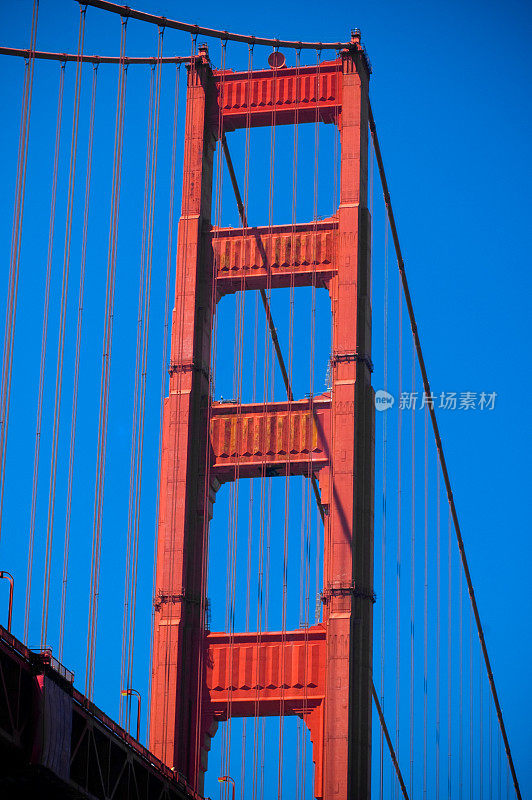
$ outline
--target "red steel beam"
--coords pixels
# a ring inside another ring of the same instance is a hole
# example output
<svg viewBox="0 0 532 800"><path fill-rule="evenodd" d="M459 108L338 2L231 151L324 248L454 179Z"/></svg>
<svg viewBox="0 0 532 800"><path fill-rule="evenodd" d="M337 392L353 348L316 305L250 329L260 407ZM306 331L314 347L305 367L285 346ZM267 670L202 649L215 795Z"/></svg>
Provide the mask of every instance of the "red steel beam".
<svg viewBox="0 0 532 800"><path fill-rule="evenodd" d="M240 477L259 477L263 475L308 475L329 465L330 412L331 404L330 398L322 396L316 398L289 402L258 404L212 403L210 436L212 455L212 475L222 482Z"/></svg>
<svg viewBox="0 0 532 800"><path fill-rule="evenodd" d="M247 228L212 228L212 238L218 294L223 295L241 290L311 286L326 287L336 273L337 219L331 218L316 222L292 225L283 225Z"/></svg>
<svg viewBox="0 0 532 800"><path fill-rule="evenodd" d="M327 631L324 623L309 627L287 632L237 633L210 633L206 636L207 652L207 665L206 680L209 694L204 713L204 730L216 731L217 721L227 719L230 708L230 717L272 716L300 716L310 730L314 765L314 797L323 798L324 717L325 713L327 650Z"/></svg>
<svg viewBox="0 0 532 800"><path fill-rule="evenodd" d="M223 120L223 131L228 132L240 128L272 125L274 119L276 125L321 121L332 124L340 114L342 107L342 91L341 58L308 67L289 67L280 69L256 70L252 72L213 71L217 86L218 108Z"/></svg>
<svg viewBox="0 0 532 800"><path fill-rule="evenodd" d="M226 719L229 700L231 705L231 716L279 716L282 708L288 713L294 714L300 712L306 702L312 708L322 701L325 695L326 629L323 624L288 632L237 633L231 634L223 632L209 633L206 638L208 650L208 666L206 676L211 708L218 718Z"/></svg>

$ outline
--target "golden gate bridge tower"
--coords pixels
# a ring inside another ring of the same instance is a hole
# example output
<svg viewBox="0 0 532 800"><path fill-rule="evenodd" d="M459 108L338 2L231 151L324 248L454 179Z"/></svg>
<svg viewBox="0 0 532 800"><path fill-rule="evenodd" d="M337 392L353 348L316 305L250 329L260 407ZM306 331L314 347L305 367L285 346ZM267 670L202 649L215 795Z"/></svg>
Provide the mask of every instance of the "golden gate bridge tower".
<svg viewBox="0 0 532 800"><path fill-rule="evenodd" d="M221 750L220 798L265 800L266 725L279 718L278 796L317 800L369 800L377 785L380 797L484 799L520 791L470 573L369 97L370 65L357 28L346 43L281 41L199 27L104 0L80 0L77 53L37 50L38 0L33 0L29 49L0 46L0 57L23 65L18 155L3 158L14 181L13 219L5 305L5 329L0 371L0 590L8 589L7 627L0 626L0 795L109 800L202 800L211 790L215 747ZM260 482L259 544L249 503L246 617L235 613L238 486ZM273 223L275 132L283 125L294 130L292 218ZM219 308L235 295L234 399L216 399L217 336L228 343ZM266 183L249 158L250 131L270 135L270 218L249 224L249 195ZM55 138L39 129L39 158L28 159L32 97L42 120L49 117L49 82L32 91L39 61L59 76ZM314 179L314 212L303 222L296 213L299 126L314 127L315 166L305 173L305 189ZM161 262L157 167L164 130L170 141L166 284L151 266ZM115 21L120 55L89 55L84 51L87 8ZM319 135L323 123L334 134L332 214L318 216ZM293 517L301 526L300 625L288 624L287 577ZM315 296L320 291L327 314L327 389L314 394ZM372 330L374 276L384 284L381 372L384 390L373 391ZM283 528L282 607L273 624L268 616L270 545ZM216 607L223 603L216 535L218 515L227 531L226 624L212 630L208 593L213 586ZM384 271L371 271L378 218L373 206L375 165L383 191ZM310 394L293 391L294 326L311 364ZM155 33L157 56L127 55L127 27L133 22ZM290 289L288 365L274 319L275 292ZM287 716L297 723L297 765L284 785L283 724ZM243 299L253 292L256 303L254 364L245 359ZM222 164L226 165L240 221L237 228L222 225ZM151 402L151 336L158 325L162 348L157 410ZM84 305L104 310L101 356L83 319ZM170 30L191 36L189 55L163 55L164 35ZM255 381L259 308L265 334L263 398ZM227 42L248 45L248 70L226 67ZM134 85L135 126L126 114L128 75L137 65L148 81ZM41 234L46 162L51 163L47 257ZM293 297L312 292L310 331L293 314ZM382 493L380 568L374 571L374 499ZM257 548L257 625L249 622L252 546ZM113 118L104 82L105 114L99 116L102 71L109 68L117 101ZM396 519L386 509L386 481L394 454ZM254 723L252 780L245 772L245 724ZM290 479L302 484L302 510L287 512ZM129 473L120 435L132 401ZM235 169L229 148L247 137L244 170ZM199 35L221 42L221 67L198 40ZM120 217L123 160L130 169L126 208ZM36 238L22 248L24 202ZM175 235L175 173L182 173L180 217ZM174 93L161 91L163 67L175 68ZM272 507L272 484L285 480L285 504ZM253 48L268 47L268 69L254 68ZM28 440L28 395L37 406L34 439ZM395 296L388 281L389 250L398 262ZM388 297L397 313L396 342L388 334ZM63 217L64 249L53 244L56 218ZM146 580L146 542L153 549L153 584ZM81 692L67 663L71 657L86 680ZM242 748L231 737L231 720L242 720ZM143 207L141 166L134 182L141 139L145 151ZM374 411L392 407L396 389L395 426ZM316 550L316 579L302 576L311 556ZM67 111L73 116L70 142L61 140ZM111 358L114 326L121 328L121 345ZM107 463L119 474L105 494ZM186 76L185 114L179 104L180 80ZM311 508L316 511L318 532L310 544ZM55 373L46 348L57 337ZM403 361L410 372L412 393L404 392ZM241 756L240 768L229 769L231 748ZM123 605L114 584L124 568ZM108 218L104 219L101 186L108 187ZM313 587L319 599L312 623L309 607ZM130 225L120 240L119 223L129 210ZM156 525L145 524L144 505L157 516ZM295 65L287 65L281 49L296 53ZM222 503L226 489L232 504L226 520ZM40 648L29 646L40 622ZM79 637L82 601L88 624ZM136 737L131 732L133 699L136 705ZM147 706L146 737L141 734L142 713ZM388 384L388 359L398 385ZM139 249L138 282L131 265ZM253 371L252 393L241 389ZM40 362L33 354L34 341L41 342ZM96 461L94 495L87 499ZM117 715L101 710L116 701ZM7 230L0 214L0 242ZM243 197L237 174L245 173Z"/></svg>
<svg viewBox="0 0 532 800"><path fill-rule="evenodd" d="M317 798L370 797L372 670L374 405L371 383L370 220L367 204L368 170L368 64L357 33L350 44L335 61L323 61L317 66L240 72L212 70L206 49L188 71L182 207L179 225L175 305L172 320L170 388L164 411L151 711L150 749L166 763L175 765L201 791L210 737L231 704L232 717L300 715L311 732L315 768L314 793ZM207 532L217 488L223 482L273 473L305 476L319 483L318 498L324 521L323 622L305 630L255 633L205 632ZM267 289L292 286L318 285L330 293L332 312L332 392L304 400L293 397L289 387L286 402L227 405L210 401L210 372L213 305L223 294L240 289ZM227 147L226 134L239 128L318 120L337 125L341 135L340 204L333 218L317 223L235 229L216 229L210 224L214 145Z"/></svg>

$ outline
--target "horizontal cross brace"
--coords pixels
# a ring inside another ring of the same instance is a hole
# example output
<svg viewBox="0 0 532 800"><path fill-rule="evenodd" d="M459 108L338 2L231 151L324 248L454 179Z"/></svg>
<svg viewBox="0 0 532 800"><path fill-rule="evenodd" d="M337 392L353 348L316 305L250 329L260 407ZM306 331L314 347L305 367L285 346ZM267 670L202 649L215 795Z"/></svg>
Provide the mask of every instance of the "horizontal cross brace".
<svg viewBox="0 0 532 800"><path fill-rule="evenodd" d="M294 67L272 70L264 70L249 72L213 71L217 87L219 111L222 115L223 131L228 132L240 128L321 121L331 123L336 120L341 110L341 88L342 60L338 59L307 67Z"/></svg>
<svg viewBox="0 0 532 800"><path fill-rule="evenodd" d="M308 286L324 287L336 273L336 257L338 221L334 218L309 223L248 228L212 228L212 238L218 293L222 295L245 289L260 289Z"/></svg>
<svg viewBox="0 0 532 800"><path fill-rule="evenodd" d="M211 474L221 482L234 480L238 477L260 477L264 475L308 475L329 465L330 418L331 398L323 395L315 398L288 402L261 404L243 404L216 402L212 403L210 433L212 453Z"/></svg>
<svg viewBox="0 0 532 800"><path fill-rule="evenodd" d="M229 702L232 716L263 716L300 713L319 704L325 696L326 628L320 625L288 632L240 633L208 633L207 638L208 655L206 680L209 692L211 710L220 720L227 716Z"/></svg>

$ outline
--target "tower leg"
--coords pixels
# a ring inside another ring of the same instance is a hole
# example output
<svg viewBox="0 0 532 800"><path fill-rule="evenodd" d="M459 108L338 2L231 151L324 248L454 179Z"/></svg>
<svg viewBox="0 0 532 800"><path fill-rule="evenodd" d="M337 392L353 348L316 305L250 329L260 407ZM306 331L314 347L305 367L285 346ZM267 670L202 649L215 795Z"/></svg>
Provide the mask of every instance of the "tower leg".
<svg viewBox="0 0 532 800"><path fill-rule="evenodd" d="M332 456L329 516L326 523L324 591L326 603L324 614L327 624L327 686L325 706L324 759L324 800L346 798L368 800L371 790L371 709L373 568L373 396L371 385L370 235L370 221L367 206L367 71L356 68L360 54L353 56L345 54L342 59L341 166L337 276L332 280L333 328L332 402Z"/></svg>
<svg viewBox="0 0 532 800"><path fill-rule="evenodd" d="M212 93L212 72L205 58L190 67L188 73L182 208L178 232L175 303L172 321L170 391L164 407L157 564L156 571L154 643L153 650L150 733L150 749L166 763L182 773L193 787L201 787L201 750L204 745L202 715L206 538L211 499L207 463L208 446L207 411L209 394L210 348L212 321L212 250L210 246L210 222L214 139L207 123L208 107Z"/></svg>

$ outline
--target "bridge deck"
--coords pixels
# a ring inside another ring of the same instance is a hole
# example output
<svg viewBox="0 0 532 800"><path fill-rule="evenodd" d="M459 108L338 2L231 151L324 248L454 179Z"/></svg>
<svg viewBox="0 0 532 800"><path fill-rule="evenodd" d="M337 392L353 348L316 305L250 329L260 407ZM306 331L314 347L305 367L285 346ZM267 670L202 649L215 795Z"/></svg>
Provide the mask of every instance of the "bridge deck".
<svg viewBox="0 0 532 800"><path fill-rule="evenodd" d="M20 797L23 790L40 797L69 798L99 798L103 800L152 800L163 797L174 800L201 800L200 796L189 787L183 777L165 765L77 690L72 685L73 676L48 654L33 653L0 625L0 796L5 797Z"/></svg>

